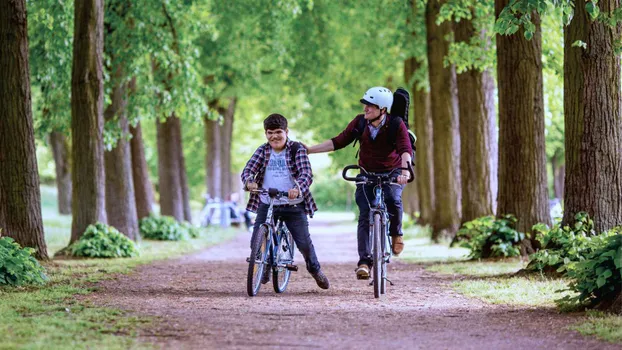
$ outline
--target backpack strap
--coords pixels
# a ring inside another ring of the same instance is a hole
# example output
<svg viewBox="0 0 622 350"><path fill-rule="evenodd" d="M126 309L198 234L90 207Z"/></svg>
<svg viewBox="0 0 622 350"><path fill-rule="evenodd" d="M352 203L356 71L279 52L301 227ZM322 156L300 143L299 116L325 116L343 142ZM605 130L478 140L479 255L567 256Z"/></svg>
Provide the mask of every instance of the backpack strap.
<svg viewBox="0 0 622 350"><path fill-rule="evenodd" d="M295 160L297 152L302 146L301 142L293 141L290 147L290 164L293 165L295 164Z"/></svg>
<svg viewBox="0 0 622 350"><path fill-rule="evenodd" d="M354 131L355 133L355 140L353 144L353 147L355 147L358 141L359 142L360 142L366 126L366 121L363 114L357 116L357 125ZM355 158L358 158L358 155L360 151L360 146L355 156Z"/></svg>

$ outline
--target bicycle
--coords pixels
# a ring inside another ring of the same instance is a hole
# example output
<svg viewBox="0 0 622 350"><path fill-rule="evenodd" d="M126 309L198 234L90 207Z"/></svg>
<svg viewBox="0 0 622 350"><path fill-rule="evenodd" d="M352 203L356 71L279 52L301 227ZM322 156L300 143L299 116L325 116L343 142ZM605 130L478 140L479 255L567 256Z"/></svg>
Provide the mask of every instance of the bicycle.
<svg viewBox="0 0 622 350"><path fill-rule="evenodd" d="M265 268L271 268L273 276L273 288L276 293L283 293L286 289L290 279L291 271L296 271L299 269L294 264L295 242L291 233L283 221L279 219L275 222L273 216L274 201L288 196L288 192L284 192L272 188L253 190L251 192L259 194L267 194L270 199L265 222L254 232L251 241L251 253L247 261L249 264L247 278L247 292L249 296L255 296L258 292L261 286L261 280L263 276Z"/></svg>
<svg viewBox="0 0 622 350"><path fill-rule="evenodd" d="M411 174L408 183L414 181L414 175L412 166L409 162L408 168L397 168L388 173L375 173L369 172L359 165L348 165L343 169L342 176L346 181L353 181L358 185L374 185L374 197L370 207L369 219L370 227L369 231L373 263L372 268L372 282L374 289L374 297L379 299L382 294L386 294L386 282L393 284L387 277L387 265L390 261L391 255L391 238L389 234L389 215L384 200L384 195L381 187L386 184L391 185L395 185L397 176L400 175L402 170L407 170ZM362 172L355 177L347 177L347 171L357 169Z"/></svg>

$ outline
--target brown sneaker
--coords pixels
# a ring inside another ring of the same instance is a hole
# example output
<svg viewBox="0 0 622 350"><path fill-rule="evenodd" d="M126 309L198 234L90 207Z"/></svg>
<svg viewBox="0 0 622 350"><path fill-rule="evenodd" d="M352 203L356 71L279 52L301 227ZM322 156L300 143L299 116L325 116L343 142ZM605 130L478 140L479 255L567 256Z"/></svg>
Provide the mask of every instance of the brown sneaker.
<svg viewBox="0 0 622 350"><path fill-rule="evenodd" d="M370 270L368 265L364 264L360 264L355 270L357 278L358 279L369 279L370 277Z"/></svg>
<svg viewBox="0 0 622 350"><path fill-rule="evenodd" d="M325 275L321 270L320 270L315 273L311 275L315 280L318 286L323 289L328 289L330 285L328 278Z"/></svg>
<svg viewBox="0 0 622 350"><path fill-rule="evenodd" d="M397 256L402 252L404 248L404 243L403 238L402 236L394 235L396 236L391 236L392 238L392 249L393 255Z"/></svg>

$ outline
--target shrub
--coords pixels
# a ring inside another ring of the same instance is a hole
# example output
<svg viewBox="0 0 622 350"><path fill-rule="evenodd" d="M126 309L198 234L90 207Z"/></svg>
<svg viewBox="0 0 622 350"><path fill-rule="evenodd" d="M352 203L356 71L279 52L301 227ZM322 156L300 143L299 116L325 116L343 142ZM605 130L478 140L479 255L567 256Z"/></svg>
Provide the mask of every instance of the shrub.
<svg viewBox="0 0 622 350"><path fill-rule="evenodd" d="M581 261L571 262L567 268L566 272L566 276L572 279L568 289L580 294L574 297L566 297L558 300L559 305L567 303L589 306L605 305L605 308L619 298L622 291L622 227L618 227L607 232L607 236L600 244L600 246L586 254L585 259Z"/></svg>
<svg viewBox="0 0 622 350"><path fill-rule="evenodd" d="M513 227L518 220L512 215L505 215L500 218L496 218L492 216L481 217L465 223L460 229L457 234L457 239L461 242L460 245L471 250L468 258L473 259L495 257L510 257L519 255L520 251L517 245L524 237L524 233L516 231Z"/></svg>
<svg viewBox="0 0 622 350"><path fill-rule="evenodd" d="M138 251L133 241L111 226L99 222L94 225L89 225L80 239L72 244L69 248L70 254L77 257L106 258L131 257L138 255Z"/></svg>
<svg viewBox="0 0 622 350"><path fill-rule="evenodd" d="M189 237L195 238L199 236L200 231L189 224L183 223L183 225L170 216L163 216L151 215L140 220L139 226L141 234L144 238L156 240L164 240L175 241L187 239Z"/></svg>
<svg viewBox="0 0 622 350"><path fill-rule="evenodd" d="M4 285L19 286L27 284L44 284L48 279L44 269L32 255L35 249L29 248L23 248L10 237L0 237L0 285Z"/></svg>
<svg viewBox="0 0 622 350"><path fill-rule="evenodd" d="M537 238L543 249L530 256L530 262L527 269L532 270L563 273L571 262L576 262L584 260L587 255L602 245L602 243L607 237L611 236L613 231L606 232L600 235L595 234L593 222L585 212L580 212L575 215L575 223L571 226L567 225L563 227L559 224L554 225L550 230L547 225L540 223L533 226L533 230L538 233Z"/></svg>

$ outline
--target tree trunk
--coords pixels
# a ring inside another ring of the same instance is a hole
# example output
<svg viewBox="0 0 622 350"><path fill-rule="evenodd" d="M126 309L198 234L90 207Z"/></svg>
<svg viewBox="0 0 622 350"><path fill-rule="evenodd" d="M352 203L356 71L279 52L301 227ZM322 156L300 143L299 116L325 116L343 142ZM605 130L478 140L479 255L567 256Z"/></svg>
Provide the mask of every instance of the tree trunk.
<svg viewBox="0 0 622 350"><path fill-rule="evenodd" d="M221 178L222 184L222 190L224 198L229 198L232 193L232 182L233 180L231 170L231 158L232 138L234 117L237 100L235 97L230 100L227 110L223 110L224 122L222 128L222 136L223 134L221 153L222 151L222 174Z"/></svg>
<svg viewBox="0 0 622 350"><path fill-rule="evenodd" d="M0 1L0 206L0 235L11 237L22 246L34 248L36 258L44 260L48 259L41 214L41 202L34 136L29 73L28 44L26 4L25 0Z"/></svg>
<svg viewBox="0 0 622 350"><path fill-rule="evenodd" d="M70 166L70 150L67 138L64 133L55 131L50 133L49 138L49 142L52 149L56 171L56 180L58 195L58 209L60 214L69 215L71 214L71 204L72 186Z"/></svg>
<svg viewBox="0 0 622 350"><path fill-rule="evenodd" d="M160 207L161 215L167 215L172 216L180 222L184 220L183 193L181 187L181 179L179 151L177 148L179 144L176 130L179 126L180 122L178 118L173 114L163 122L157 121L158 165L160 200Z"/></svg>
<svg viewBox="0 0 622 350"><path fill-rule="evenodd" d="M72 196L72 211L73 215L71 243L77 240L81 237L88 225L98 222L107 223L107 218L105 208L105 183L103 147L103 74L102 70L103 50L103 18L104 12L103 1L99 0L76 1L75 8L71 103L72 109L72 119L71 123L72 137L72 163L74 167L72 174L73 191Z"/></svg>
<svg viewBox="0 0 622 350"><path fill-rule="evenodd" d="M148 167L145 156L141 125L140 122L134 127L130 126L130 130L132 137L130 144L132 157L132 170L135 193L137 216L139 220L150 215L153 210L154 196L153 187L149 176Z"/></svg>
<svg viewBox="0 0 622 350"><path fill-rule="evenodd" d="M110 123L117 122L121 132L121 137L117 140L117 144L112 149L105 152L106 204L108 223L116 228L131 239L136 241L139 237L138 222L132 172L132 165L130 147L127 137L130 133L126 111L127 102L125 98L126 90L125 84L118 82L113 88L111 94L111 103L104 112L105 121ZM124 76L121 72L117 70L116 80L120 81Z"/></svg>
<svg viewBox="0 0 622 350"><path fill-rule="evenodd" d="M175 116L176 121L174 129L175 137L175 147L177 151L177 156L179 160L179 169L180 188L182 196L183 219L188 222L192 222L192 217L190 205L189 191L189 187L187 177L187 173L185 163L185 158L183 152L183 141L181 127L181 121Z"/></svg>
<svg viewBox="0 0 622 350"><path fill-rule="evenodd" d="M207 193L210 198L223 198L221 175L222 174L221 151L221 128L217 120L211 120L204 117L206 148L206 177Z"/></svg>
<svg viewBox="0 0 622 350"><path fill-rule="evenodd" d="M441 5L446 1L429 0L426 7L426 19L428 58L433 134L434 191L435 197L435 207L432 225L433 231L432 238L437 241L441 236L454 237L460 223L460 175L458 119L455 103L455 74L452 67L444 67L443 61L448 51L448 42L444 39L451 31L451 25L448 21L437 26L436 21Z"/></svg>
<svg viewBox="0 0 622 350"><path fill-rule="evenodd" d="M561 158L560 151L557 151L551 159L551 163L553 179L553 191L555 198L562 199L564 196L564 187L565 171L565 167L564 160Z"/></svg>
<svg viewBox="0 0 622 350"><path fill-rule="evenodd" d="M518 218L517 231L529 232L534 224L539 222L550 224L549 210L548 205L543 103L540 17L535 11L531 14L536 31L532 40L526 40L521 33L507 36L497 34L497 67L499 106L499 186L497 215L514 214ZM534 236L523 241L521 250L524 255L530 253L539 246ZM495 0L496 16L508 4L509 0Z"/></svg>
<svg viewBox="0 0 622 350"><path fill-rule="evenodd" d="M598 21L590 21L586 12L584 0L576 0L574 16L570 24L565 28L564 61L564 97L566 169L563 224L573 224L576 213L585 210L594 221L595 230L599 233L622 224L622 128L620 81L620 57L616 50L621 33L621 26L611 27ZM601 13L611 13L620 6L620 0L602 0L597 3ZM571 45L577 40L581 40L588 44L586 48L575 47Z"/></svg>
<svg viewBox="0 0 622 350"><path fill-rule="evenodd" d="M491 138L491 130L495 130L494 91L494 82L488 71L479 71L475 69L470 69L457 75L458 96L459 104L459 123L461 147L460 154L462 193L462 223L484 216L493 215L491 179L497 175L492 172L490 158L496 145ZM472 20L462 19L458 22L454 22L455 39L457 43L470 43L471 39L477 35ZM485 32L479 35L484 36Z"/></svg>

